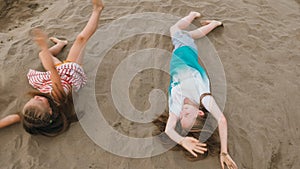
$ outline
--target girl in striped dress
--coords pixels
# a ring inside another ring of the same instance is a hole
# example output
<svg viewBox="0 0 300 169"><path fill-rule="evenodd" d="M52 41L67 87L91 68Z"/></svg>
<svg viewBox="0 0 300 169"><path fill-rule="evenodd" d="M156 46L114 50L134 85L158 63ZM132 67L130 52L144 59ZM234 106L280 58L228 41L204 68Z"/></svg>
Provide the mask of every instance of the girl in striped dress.
<svg viewBox="0 0 300 169"><path fill-rule="evenodd" d="M10 115L0 120L0 128L10 125L17 122L21 121L25 130L31 134L40 134L48 136L55 136L65 131L73 120L71 116L73 112L72 90L77 91L86 84L87 78L81 65L83 60L83 51L86 44L89 39L97 29L99 17L104 7L102 0L93 0L93 12L87 24L81 33L77 37L67 57L66 61L62 62L55 57L68 42L53 37L49 38L56 44L48 49L47 42L47 35L43 33L40 29L33 30L35 42L39 46L41 50L39 54L39 57L46 72L42 72L30 69L27 75L30 85L38 91L28 93L32 97L23 107L22 113L18 114Z"/></svg>

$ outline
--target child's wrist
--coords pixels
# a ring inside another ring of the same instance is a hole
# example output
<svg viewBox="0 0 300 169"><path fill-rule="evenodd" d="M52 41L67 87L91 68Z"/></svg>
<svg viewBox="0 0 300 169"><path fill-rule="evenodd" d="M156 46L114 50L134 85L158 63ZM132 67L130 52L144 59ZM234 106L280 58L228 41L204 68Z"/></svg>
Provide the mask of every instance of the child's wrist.
<svg viewBox="0 0 300 169"><path fill-rule="evenodd" d="M185 138L186 137L182 137L178 143L178 144L182 146L183 141Z"/></svg>
<svg viewBox="0 0 300 169"><path fill-rule="evenodd" d="M227 156L228 154L228 152L222 152L221 151L220 156Z"/></svg>
<svg viewBox="0 0 300 169"><path fill-rule="evenodd" d="M222 146L221 144L221 151L220 149L221 153L223 153L221 152L228 153L227 146Z"/></svg>

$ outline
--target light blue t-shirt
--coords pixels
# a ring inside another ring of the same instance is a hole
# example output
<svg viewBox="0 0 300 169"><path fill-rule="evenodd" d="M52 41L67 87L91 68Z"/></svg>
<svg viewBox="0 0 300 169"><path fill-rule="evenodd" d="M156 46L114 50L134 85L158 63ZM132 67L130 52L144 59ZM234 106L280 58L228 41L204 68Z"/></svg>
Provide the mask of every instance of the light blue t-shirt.
<svg viewBox="0 0 300 169"><path fill-rule="evenodd" d="M210 83L207 75L205 70L198 62L198 51L188 46L184 46L175 50L173 53L170 64L170 73L171 77L169 89L169 112L173 113L179 117L182 109L183 103L185 98L188 98L199 105L200 100L200 96L204 93L210 93Z"/></svg>

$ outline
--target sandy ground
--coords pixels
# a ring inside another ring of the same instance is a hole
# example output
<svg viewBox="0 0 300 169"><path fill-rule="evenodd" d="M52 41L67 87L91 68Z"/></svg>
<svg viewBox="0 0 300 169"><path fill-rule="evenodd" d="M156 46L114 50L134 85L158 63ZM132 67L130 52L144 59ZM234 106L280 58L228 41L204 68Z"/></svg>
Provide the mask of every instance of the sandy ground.
<svg viewBox="0 0 300 169"><path fill-rule="evenodd" d="M131 14L147 12L160 12L182 17L192 10L201 12L204 19L218 19L224 22L225 27L214 31L208 37L216 49L223 64L227 82L227 99L224 113L228 121L229 130L228 147L233 158L241 169L298 169L300 165L299 153L300 138L299 125L300 115L299 108L300 58L299 54L300 38L300 0L279 1L281 0L213 0L202 2L198 0L105 0L106 7L102 14L100 21L100 28L111 23L118 18ZM40 26L51 36L55 36L66 39L72 43L87 21L91 10L91 5L88 1L70 0L62 0L50 2L33 0L14 1L6 0L0 2L0 85L0 117L20 111L24 100L23 96L30 88L25 75L30 68L43 70L37 55L39 51L31 40L30 31L33 27ZM141 159L135 159L120 157L105 151L91 141L78 122L73 124L67 132L54 138L28 135L19 124L0 130L0 168L19 169L35 168L82 169L88 168L95 169L173 169L200 168L211 169L220 168L218 157L211 157L203 161L193 162L186 161L180 152L170 151L154 157ZM149 135L148 127L138 126L121 117L117 112L111 97L111 81L113 73L120 62L129 54L144 48L159 48L171 51L172 45L168 36L151 34L131 37L112 47L103 60L96 77L96 91L98 103L108 121L117 131L133 136L145 136ZM162 89L166 93L169 79L168 75L157 70L146 70L139 73L133 80L130 89L130 98L137 109L146 111L149 107L148 94L152 88ZM70 48L69 44L58 57L63 60ZM133 25L129 25L123 29L138 29ZM111 38L108 37L100 42L105 44Z"/></svg>

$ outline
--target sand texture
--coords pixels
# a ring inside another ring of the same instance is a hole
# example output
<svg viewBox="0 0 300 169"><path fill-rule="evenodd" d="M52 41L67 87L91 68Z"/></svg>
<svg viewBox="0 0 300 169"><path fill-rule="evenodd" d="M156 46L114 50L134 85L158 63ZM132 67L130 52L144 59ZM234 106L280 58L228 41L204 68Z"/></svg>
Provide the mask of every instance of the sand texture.
<svg viewBox="0 0 300 169"><path fill-rule="evenodd" d="M201 12L204 19L217 19L224 22L225 27L217 29L207 36L217 51L223 65L226 76L227 88L227 98L224 113L227 118L229 135L228 140L228 146L230 154L241 169L300 169L300 123L300 107L299 103L300 97L300 4L299 0L211 0L207 1L187 0L105 0L106 7L100 18L99 29L103 28L119 18L131 14L147 12L159 12L181 17L186 15L192 10ZM33 42L29 31L34 27L40 27L51 36L66 39L72 44L78 34L85 25L89 18L92 7L90 2L85 0L65 0L49 1L27 0L18 1L2 0L0 6L0 118L21 110L23 103L27 99L23 97L26 92L32 90L27 81L26 75L29 68L42 70L42 66L38 57L38 48ZM170 151L152 158L136 159L119 157L102 149L93 142L82 129L81 124L77 122L72 124L68 131L54 138L49 138L42 136L31 136L25 132L20 123L0 130L0 168L7 169L46 169L50 168L65 169L192 169L198 168L209 169L221 168L218 157L211 157L202 161L190 162L185 159L180 151ZM103 58L96 77L96 94L98 103L108 121L118 132L134 137L144 137L151 136L154 126L143 125L130 122L120 115L114 105L111 94L111 80L116 67L129 55L141 49L150 48L157 48L172 51L171 37L157 34L145 34L129 37L113 46ZM169 81L169 75L158 70L147 69L137 74L131 83L129 90L131 102L139 111L147 110L150 106L148 99L150 91L154 88L167 92ZM63 60L72 45L68 45L58 57ZM136 24L123 27L124 31L138 29ZM99 41L104 45L112 39L112 34ZM199 26L199 19L193 23ZM155 63L160 64L157 59ZM88 69L88 65L83 65Z"/></svg>

